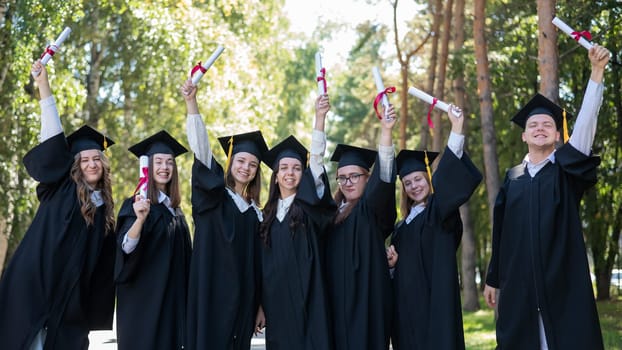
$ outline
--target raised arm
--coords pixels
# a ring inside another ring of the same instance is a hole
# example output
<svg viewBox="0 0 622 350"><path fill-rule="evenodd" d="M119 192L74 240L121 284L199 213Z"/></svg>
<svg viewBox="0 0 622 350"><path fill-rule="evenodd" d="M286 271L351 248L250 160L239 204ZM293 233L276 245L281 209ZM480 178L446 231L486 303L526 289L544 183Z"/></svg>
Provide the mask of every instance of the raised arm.
<svg viewBox="0 0 622 350"><path fill-rule="evenodd" d="M40 142L44 142L46 140L63 132L59 115L54 98L52 95L46 68L38 59L31 67L31 72L40 72L36 77L34 73L32 75L38 87L40 95L41 121Z"/></svg>
<svg viewBox="0 0 622 350"><path fill-rule="evenodd" d="M610 58L610 52L605 48L595 44L588 53L592 68L589 82L585 92L581 108L577 117L569 143L578 150L586 155L590 154L596 130L598 113L601 105L604 88L602 82L605 68Z"/></svg>
<svg viewBox="0 0 622 350"><path fill-rule="evenodd" d="M187 79L184 83L180 90L183 97L186 103L187 113L187 120L186 127L189 146L194 153L196 158L207 167L210 168L213 155L209 144L209 140L205 125L199 112L196 96L197 91L197 87L193 85L190 79Z"/></svg>
<svg viewBox="0 0 622 350"><path fill-rule="evenodd" d="M448 141L448 147L458 158L462 158L463 153L465 136L463 134L463 127L464 119L462 110L458 107L454 105L450 105L448 115L450 122L452 126L450 134Z"/></svg>

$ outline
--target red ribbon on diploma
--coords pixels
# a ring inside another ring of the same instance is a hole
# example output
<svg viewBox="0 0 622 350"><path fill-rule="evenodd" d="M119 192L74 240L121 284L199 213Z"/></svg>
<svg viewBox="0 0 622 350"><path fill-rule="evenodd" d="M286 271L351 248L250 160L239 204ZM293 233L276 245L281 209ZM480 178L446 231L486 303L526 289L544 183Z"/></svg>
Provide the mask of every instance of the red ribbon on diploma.
<svg viewBox="0 0 622 350"><path fill-rule="evenodd" d="M55 47L52 45L48 45L45 49L41 56L40 55L41 60L45 55L46 53L50 55L50 56L54 56L55 52L56 52L53 47ZM57 47L56 49L58 49Z"/></svg>
<svg viewBox="0 0 622 350"><path fill-rule="evenodd" d="M143 176L140 176L139 182L134 192L134 194L137 194L139 190L142 186L148 182L148 167L144 167L141 169L142 175Z"/></svg>
<svg viewBox="0 0 622 350"><path fill-rule="evenodd" d="M583 37L589 41L593 40L592 39L592 37L589 31L583 31L579 32L575 31L570 34L573 36L574 40L578 42L579 41L581 37Z"/></svg>
<svg viewBox="0 0 622 350"><path fill-rule="evenodd" d="M382 117L377 107L379 103L386 94L390 93L394 93L396 90L396 88L392 86L393 87L388 87L383 91L379 92L376 97L373 105L377 116L381 121Z"/></svg>
<svg viewBox="0 0 622 350"><path fill-rule="evenodd" d="M431 118L431 113L438 101L438 99L437 98L433 98L432 105L431 103L428 111L427 118L428 126L433 129L435 127Z"/></svg>
<svg viewBox="0 0 622 350"><path fill-rule="evenodd" d="M323 83L324 91L327 92L327 83L325 78L326 74L326 70L323 66L320 71L321 75L316 78L317 83L318 82L322 81Z"/></svg>
<svg viewBox="0 0 622 350"><path fill-rule="evenodd" d="M202 66L202 62L200 60L197 65L196 65L192 68L190 76L192 77L196 71L200 71L204 74L205 74L207 70Z"/></svg>

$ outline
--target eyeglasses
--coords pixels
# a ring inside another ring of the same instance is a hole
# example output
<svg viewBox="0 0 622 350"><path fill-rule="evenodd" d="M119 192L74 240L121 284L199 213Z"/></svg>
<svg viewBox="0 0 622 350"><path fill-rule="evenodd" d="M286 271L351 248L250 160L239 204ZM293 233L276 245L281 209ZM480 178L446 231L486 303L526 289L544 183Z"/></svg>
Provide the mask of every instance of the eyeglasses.
<svg viewBox="0 0 622 350"><path fill-rule="evenodd" d="M336 177L336 180L339 185L344 186L346 185L348 181L352 184L354 184L358 183L360 178L366 174L356 173L358 174L351 174L351 175L347 177L343 175L339 176Z"/></svg>

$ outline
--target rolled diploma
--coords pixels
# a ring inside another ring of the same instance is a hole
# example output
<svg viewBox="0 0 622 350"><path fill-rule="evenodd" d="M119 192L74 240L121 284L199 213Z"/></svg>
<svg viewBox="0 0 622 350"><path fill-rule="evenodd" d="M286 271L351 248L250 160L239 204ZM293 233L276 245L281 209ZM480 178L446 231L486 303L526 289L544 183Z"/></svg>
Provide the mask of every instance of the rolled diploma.
<svg viewBox="0 0 622 350"><path fill-rule="evenodd" d="M139 176L141 179L145 176L143 172L143 168L148 168L148 164L149 158L145 155L141 155L139 159ZM141 195L143 199L147 199L147 194L148 182L146 181L140 186L139 191L140 197ZM148 175L148 170L147 173Z"/></svg>
<svg viewBox="0 0 622 350"><path fill-rule="evenodd" d="M377 89L377 92L380 93L385 91L385 88L381 77L379 71L377 67L372 67L372 71ZM389 102L387 94L385 92L382 97L382 104L385 110L385 112L389 105Z"/></svg>
<svg viewBox="0 0 622 350"><path fill-rule="evenodd" d="M555 17L552 22L555 26L556 26L561 30L570 36L574 39L574 35L571 33L575 32L575 31L560 19L557 17ZM580 45L589 50L593 47L593 44L587 40L582 36L580 36L578 42Z"/></svg>
<svg viewBox="0 0 622 350"><path fill-rule="evenodd" d="M201 65L201 66L207 71L215 61L221 54L223 52L224 48L223 46L219 45L216 50L209 58L206 62ZM204 74L201 70L197 70L192 77L192 84L195 85L197 84Z"/></svg>
<svg viewBox="0 0 622 350"><path fill-rule="evenodd" d="M414 87L410 87L408 90L408 93L424 101L429 104L433 104L433 100L434 98L430 95ZM439 100L438 99L435 105L434 103L434 107L442 110L448 113L449 109L449 104Z"/></svg>
<svg viewBox="0 0 622 350"><path fill-rule="evenodd" d="M67 38L71 32L71 29L68 27L66 27L57 39L51 46L51 50L55 52L58 50L61 45ZM53 57L48 53L46 51L41 59L41 63L44 65L48 63L47 62Z"/></svg>
<svg viewBox="0 0 622 350"><path fill-rule="evenodd" d="M322 77L321 69L323 68L321 56L319 52L318 51L315 55L316 75L317 78ZM325 84L325 81L320 80L318 81L317 82L318 90L318 94L321 95L327 94L324 88Z"/></svg>

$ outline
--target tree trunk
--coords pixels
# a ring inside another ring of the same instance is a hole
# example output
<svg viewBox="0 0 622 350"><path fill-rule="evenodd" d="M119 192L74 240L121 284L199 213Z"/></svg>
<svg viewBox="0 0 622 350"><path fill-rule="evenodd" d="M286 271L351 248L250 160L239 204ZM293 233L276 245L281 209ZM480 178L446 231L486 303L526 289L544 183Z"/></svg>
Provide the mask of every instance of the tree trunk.
<svg viewBox="0 0 622 350"><path fill-rule="evenodd" d="M444 92L449 52L449 44L451 36L451 27L453 4L453 0L447 0L445 9L440 15L440 17L443 22L443 29L441 35L441 49L438 67L438 78L436 82L436 86L435 97L440 100L444 100L445 98ZM433 121L435 128L434 127L432 150L438 152L442 150L445 143L445 139L443 136L443 129L441 123L441 111L435 109L433 113Z"/></svg>
<svg viewBox="0 0 622 350"><path fill-rule="evenodd" d="M463 223L463 232L461 244L461 253L460 257L461 261L461 277L463 293L462 307L466 311L476 311L480 309L477 286L475 281L476 261L476 243L473 224L468 203L460 207L460 212ZM465 91L464 72L460 72L453 82L454 100L457 106L462 107L465 119L471 113L466 101ZM454 23L453 28L464 28L465 20L464 12L465 8L465 0L456 0L455 7L455 13L452 17ZM465 34L463 30L456 30L454 40L454 52L458 52L462 49L465 39ZM464 134L469 136L468 119L464 121ZM465 152L468 148L468 140L465 140Z"/></svg>
<svg viewBox="0 0 622 350"><path fill-rule="evenodd" d="M94 6L91 10L90 19L91 29L94 34L90 43L90 63L86 79L87 95L84 110L86 114L84 119L86 123L92 126L97 127L100 116L97 99L101 82L102 68L102 63L104 56L104 34L98 34L100 30L99 25L99 11L97 6Z"/></svg>
<svg viewBox="0 0 622 350"><path fill-rule="evenodd" d="M432 36L432 47L430 53L428 72L428 78L425 89L426 92L433 95L434 85L436 78L436 71L438 56L439 34L442 16L442 0L430 0L430 11L433 15ZM429 106L426 105L424 109L423 120L421 132L420 143L417 148L420 149L428 149L430 131L425 116L427 116Z"/></svg>
<svg viewBox="0 0 622 350"><path fill-rule="evenodd" d="M490 228L492 226L493 210L496 196L500 186L495 132L491 94L491 85L487 55L487 44L485 36L485 0L474 0L474 15L473 32L476 62L478 94L482 135L484 165L486 186L489 209Z"/></svg>
<svg viewBox="0 0 622 350"><path fill-rule="evenodd" d="M556 103L558 103L559 89L558 57L557 32L552 22L554 15L556 0L537 0L538 26L538 69L540 77L540 93Z"/></svg>

